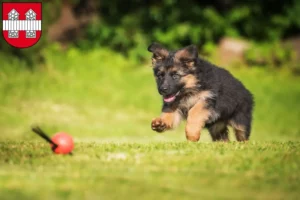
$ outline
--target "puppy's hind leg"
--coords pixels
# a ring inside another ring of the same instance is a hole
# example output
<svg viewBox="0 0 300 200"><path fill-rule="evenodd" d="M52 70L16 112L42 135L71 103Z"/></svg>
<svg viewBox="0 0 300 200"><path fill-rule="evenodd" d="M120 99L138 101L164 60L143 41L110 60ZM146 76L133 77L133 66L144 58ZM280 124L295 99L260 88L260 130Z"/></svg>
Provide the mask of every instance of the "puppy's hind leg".
<svg viewBox="0 0 300 200"><path fill-rule="evenodd" d="M229 124L233 127L237 141L245 141L249 140L251 128L251 115L247 115L246 113L240 112L241 113L237 113L229 122Z"/></svg>
<svg viewBox="0 0 300 200"><path fill-rule="evenodd" d="M217 122L212 125L208 127L208 129L213 141L222 141L226 142L229 141L228 136L228 132L227 123L222 121L218 122Z"/></svg>

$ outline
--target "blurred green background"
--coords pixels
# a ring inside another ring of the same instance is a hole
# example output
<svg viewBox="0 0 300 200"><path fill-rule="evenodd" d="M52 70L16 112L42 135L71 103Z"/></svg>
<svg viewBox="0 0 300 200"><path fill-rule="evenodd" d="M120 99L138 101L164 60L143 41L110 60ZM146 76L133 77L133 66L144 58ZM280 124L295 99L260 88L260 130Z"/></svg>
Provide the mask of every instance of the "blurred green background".
<svg viewBox="0 0 300 200"><path fill-rule="evenodd" d="M203 1L155 0L113 0L107 1L87 0L43 1L43 37L34 47L26 49L17 49L10 46L1 38L0 47L0 139L22 140L35 138L30 129L31 124L39 124L50 133L64 130L71 133L79 140L132 140L136 141L177 140L185 140L183 124L178 130L160 136L150 130L150 119L159 115L162 102L157 92L151 68L150 59L151 55L147 50L147 46L154 41L160 42L170 49L175 49L192 43L197 45L201 56L228 69L251 90L255 98L254 124L251 139L256 140L292 140L300 138L300 77L300 1L294 0L283 1L259 0L248 1L226 0ZM210 141L208 134L204 131L201 141Z"/></svg>

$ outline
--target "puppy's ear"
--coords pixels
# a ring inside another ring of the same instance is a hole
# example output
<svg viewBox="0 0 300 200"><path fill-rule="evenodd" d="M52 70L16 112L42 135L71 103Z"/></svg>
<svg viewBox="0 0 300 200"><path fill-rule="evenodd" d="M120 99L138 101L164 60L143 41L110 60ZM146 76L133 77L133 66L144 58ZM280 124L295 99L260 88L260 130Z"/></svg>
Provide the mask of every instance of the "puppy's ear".
<svg viewBox="0 0 300 200"><path fill-rule="evenodd" d="M154 66L156 62L161 61L167 57L168 57L169 53L167 49L158 43L153 43L148 47L148 51L153 53L152 62L152 63Z"/></svg>
<svg viewBox="0 0 300 200"><path fill-rule="evenodd" d="M188 46L183 48L179 50L175 53L175 59L179 62L183 63L187 66L189 67L193 67L194 66L196 61L198 57L198 53L197 46L195 45L190 45Z"/></svg>

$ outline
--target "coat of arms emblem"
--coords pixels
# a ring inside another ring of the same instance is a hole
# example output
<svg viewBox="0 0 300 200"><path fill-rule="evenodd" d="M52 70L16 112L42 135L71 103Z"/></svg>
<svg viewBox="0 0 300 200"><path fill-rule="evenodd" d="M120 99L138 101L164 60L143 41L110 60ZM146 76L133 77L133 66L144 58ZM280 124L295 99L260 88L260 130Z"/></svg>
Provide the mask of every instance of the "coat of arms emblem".
<svg viewBox="0 0 300 200"><path fill-rule="evenodd" d="M21 3L3 2L2 5L2 15L3 29L2 33L5 40L8 44L17 48L27 48L32 46L36 44L39 40L41 36L42 32L41 21L42 23L42 3L38 2L19 2Z"/></svg>

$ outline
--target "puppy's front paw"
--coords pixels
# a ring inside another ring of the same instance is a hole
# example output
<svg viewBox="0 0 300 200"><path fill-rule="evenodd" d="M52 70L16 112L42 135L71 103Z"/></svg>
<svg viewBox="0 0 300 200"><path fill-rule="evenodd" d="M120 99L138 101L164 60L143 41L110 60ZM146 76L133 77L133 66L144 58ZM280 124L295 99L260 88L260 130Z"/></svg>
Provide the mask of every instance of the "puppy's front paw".
<svg viewBox="0 0 300 200"><path fill-rule="evenodd" d="M156 118L154 119L153 119L151 124L152 130L156 131L157 132L162 132L166 130L167 128L167 127L166 123L163 122L161 118Z"/></svg>

